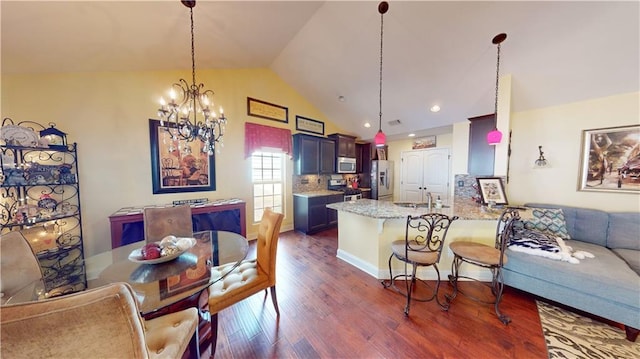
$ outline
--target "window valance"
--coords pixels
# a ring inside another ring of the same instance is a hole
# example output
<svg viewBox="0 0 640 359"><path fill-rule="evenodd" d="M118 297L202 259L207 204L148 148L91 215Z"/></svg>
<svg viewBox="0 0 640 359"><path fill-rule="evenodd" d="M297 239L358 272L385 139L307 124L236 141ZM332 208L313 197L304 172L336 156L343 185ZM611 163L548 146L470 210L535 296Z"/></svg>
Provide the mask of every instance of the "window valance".
<svg viewBox="0 0 640 359"><path fill-rule="evenodd" d="M245 125L245 159L251 156L253 152L258 151L264 148L274 148L279 149L291 157L292 155L292 136L290 130L261 125L247 122Z"/></svg>

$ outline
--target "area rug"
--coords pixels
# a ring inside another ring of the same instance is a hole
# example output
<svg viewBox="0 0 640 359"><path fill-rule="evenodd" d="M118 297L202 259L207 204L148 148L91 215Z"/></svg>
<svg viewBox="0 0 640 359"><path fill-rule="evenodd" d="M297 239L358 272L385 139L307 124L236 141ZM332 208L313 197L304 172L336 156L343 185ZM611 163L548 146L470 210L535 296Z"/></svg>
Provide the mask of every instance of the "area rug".
<svg viewBox="0 0 640 359"><path fill-rule="evenodd" d="M541 301L537 301L538 310L547 347L549 359L563 358L580 359L618 358L623 359L640 358L640 338L634 343L626 340L624 330L607 324L551 305Z"/></svg>

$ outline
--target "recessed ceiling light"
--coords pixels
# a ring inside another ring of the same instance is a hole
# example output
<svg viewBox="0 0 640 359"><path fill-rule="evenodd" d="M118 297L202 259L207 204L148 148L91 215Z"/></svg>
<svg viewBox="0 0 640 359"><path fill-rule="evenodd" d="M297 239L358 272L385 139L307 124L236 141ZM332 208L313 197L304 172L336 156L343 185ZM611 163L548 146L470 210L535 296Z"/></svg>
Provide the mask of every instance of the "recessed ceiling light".
<svg viewBox="0 0 640 359"><path fill-rule="evenodd" d="M430 110L430 111L435 113L440 111L440 106L436 105L435 105L431 107Z"/></svg>
<svg viewBox="0 0 640 359"><path fill-rule="evenodd" d="M344 96L340 95L339 97L338 95L338 99L340 102L344 102L346 100Z"/></svg>
<svg viewBox="0 0 640 359"><path fill-rule="evenodd" d="M367 121L364 125L365 128L370 128L371 126L372 125L368 122Z"/></svg>
<svg viewBox="0 0 640 359"><path fill-rule="evenodd" d="M415 137L415 133L411 133L407 136L410 137Z"/></svg>

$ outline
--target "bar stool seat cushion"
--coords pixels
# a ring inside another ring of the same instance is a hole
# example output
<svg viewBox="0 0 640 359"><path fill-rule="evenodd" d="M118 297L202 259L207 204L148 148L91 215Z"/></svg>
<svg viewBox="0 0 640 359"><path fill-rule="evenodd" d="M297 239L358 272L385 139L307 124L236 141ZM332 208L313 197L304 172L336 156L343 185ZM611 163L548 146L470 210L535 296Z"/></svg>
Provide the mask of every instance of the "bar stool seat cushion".
<svg viewBox="0 0 640 359"><path fill-rule="evenodd" d="M454 254L477 263L488 265L498 265L500 257L500 250L490 246L474 242L459 241L450 243L449 247ZM502 262L506 264L508 259L505 254Z"/></svg>
<svg viewBox="0 0 640 359"><path fill-rule="evenodd" d="M438 261L438 252L431 252L415 251L409 250L405 253L406 240L398 240L393 242L391 246L393 254L400 258L404 258L406 254L409 256L406 259L410 262L425 264L432 264ZM418 247L422 245L414 241L409 241L409 247Z"/></svg>

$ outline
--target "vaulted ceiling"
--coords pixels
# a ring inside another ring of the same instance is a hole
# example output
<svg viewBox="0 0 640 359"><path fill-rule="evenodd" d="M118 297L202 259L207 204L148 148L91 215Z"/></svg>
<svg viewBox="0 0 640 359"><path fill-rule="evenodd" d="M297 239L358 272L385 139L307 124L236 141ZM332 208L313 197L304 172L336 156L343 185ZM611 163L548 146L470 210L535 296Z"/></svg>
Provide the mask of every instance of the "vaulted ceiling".
<svg viewBox="0 0 640 359"><path fill-rule="evenodd" d="M525 2L391 1L389 10L384 17L383 129L393 140L411 133L430 134L470 117L492 113L494 104L496 48L490 41L497 33L506 32L508 36L501 49L500 74L512 76L512 111L520 111L640 90L640 3L636 1L570 2L539 1ZM377 1L199 1L194 9L196 57L197 68L270 68L339 126L365 139L373 138L378 126L380 17ZM190 67L189 10L177 1L67 1L39 2L2 0L1 5L2 74L185 69ZM441 110L433 114L429 108L437 103ZM372 123L371 128L364 128L364 122ZM400 125L388 125L399 119Z"/></svg>

